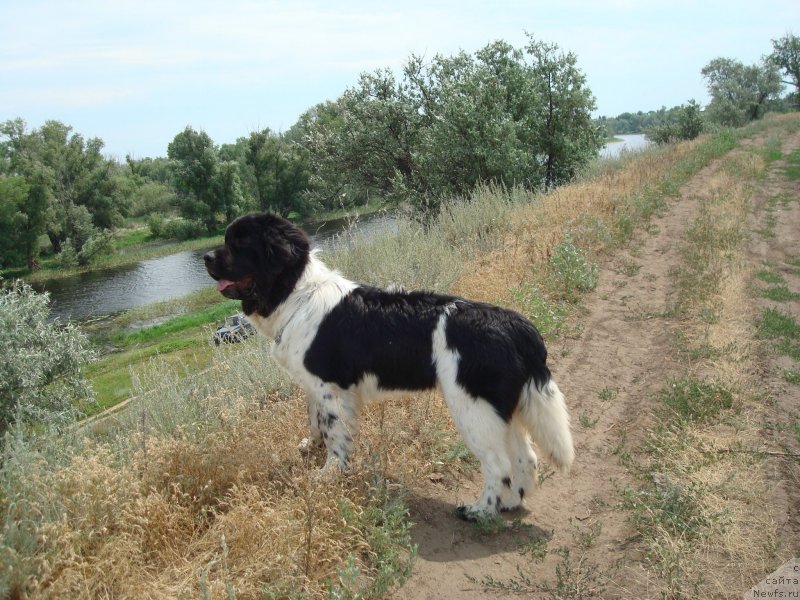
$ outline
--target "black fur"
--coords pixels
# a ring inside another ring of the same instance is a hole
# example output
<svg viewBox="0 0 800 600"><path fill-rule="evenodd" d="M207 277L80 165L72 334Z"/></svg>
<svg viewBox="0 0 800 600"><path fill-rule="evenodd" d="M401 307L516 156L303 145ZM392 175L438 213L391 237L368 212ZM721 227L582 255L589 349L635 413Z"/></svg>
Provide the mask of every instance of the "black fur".
<svg viewBox="0 0 800 600"><path fill-rule="evenodd" d="M453 302L454 298L419 292L391 292L369 287L358 287L349 294L324 318L304 360L307 369L324 381L333 382L346 389L362 380L366 374L376 375L380 389L391 390L418 390L432 388L436 382L436 374L432 361L432 333L446 305Z"/></svg>
<svg viewBox="0 0 800 600"><path fill-rule="evenodd" d="M255 313L267 318L289 296L303 272L309 260L310 243L305 233L286 220L270 213L244 215L232 222L226 230L225 245L205 254L204 258L207 270L215 280L229 280L242 283L222 291L226 297L242 300L242 311L248 315Z"/></svg>
<svg viewBox="0 0 800 600"><path fill-rule="evenodd" d="M488 400L504 420L509 422L516 408L524 386L532 379L541 388L551 377L546 363L547 353L539 332L520 315L512 311L451 296L424 292L388 291L362 286L353 290L324 318L305 358L305 368L324 381L335 383L346 390L369 374L376 376L381 390L419 390L433 388L436 383L435 368L431 360L433 333L442 314L448 312L445 334L448 348L461 356L456 380L471 396Z"/></svg>

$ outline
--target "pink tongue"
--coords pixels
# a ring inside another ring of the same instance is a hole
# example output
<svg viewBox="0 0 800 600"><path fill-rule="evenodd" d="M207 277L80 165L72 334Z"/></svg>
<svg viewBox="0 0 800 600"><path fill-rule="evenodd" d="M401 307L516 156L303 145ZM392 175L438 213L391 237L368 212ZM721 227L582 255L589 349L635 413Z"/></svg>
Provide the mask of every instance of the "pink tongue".
<svg viewBox="0 0 800 600"><path fill-rule="evenodd" d="M221 292L230 287L235 285L236 282L222 279L217 281L217 289Z"/></svg>

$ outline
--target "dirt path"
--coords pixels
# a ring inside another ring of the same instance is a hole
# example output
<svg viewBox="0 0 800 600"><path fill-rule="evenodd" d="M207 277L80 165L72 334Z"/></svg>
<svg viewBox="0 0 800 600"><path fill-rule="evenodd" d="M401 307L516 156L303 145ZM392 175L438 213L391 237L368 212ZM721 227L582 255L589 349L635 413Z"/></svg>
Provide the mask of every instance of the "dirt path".
<svg viewBox="0 0 800 600"><path fill-rule="evenodd" d="M664 382L686 368L673 360L676 323L669 313L674 303L672 270L681 264L679 242L699 210L699 198L720 166L719 159L699 172L629 246L600 269L598 288L588 296L577 318L580 334L549 344L554 376L565 393L572 417L578 457L570 475L545 476L542 485L527 502L528 508L502 533L487 534L458 522L452 515L452 505L468 500L478 492L479 476L454 490L431 482L414 491L410 501L414 540L419 549L412 577L396 596L410 599L485 598L488 584L494 597L519 596L519 592L545 582L554 590L560 585L554 571L572 568L587 594L551 597L643 597L648 575L640 567L643 550L634 540L634 532L623 511L617 510L621 492L632 480L619 455L643 441ZM768 464L775 472L774 500L779 529L787 536L798 532L798 463L777 458ZM800 208L796 202L785 210L775 234L788 245L776 251L770 240L753 242L753 260L776 260L773 251L800 256ZM773 417L784 422L800 408L795 385L792 397L774 366L764 364L763 372L775 400ZM799 292L797 269L789 286ZM795 181L794 188L780 193L800 195ZM774 194L770 191L763 193L763 202ZM548 597L542 591L531 597ZM796 133L791 144L800 143Z"/></svg>
<svg viewBox="0 0 800 600"><path fill-rule="evenodd" d="M800 461L796 457L800 456L800 389L799 381L789 382L786 374L794 372L799 378L798 362L783 354L766 353L759 358L760 374L764 391L766 412L763 438L765 447L776 453L783 452L792 456L772 456L765 462L765 474L770 484L779 543L788 548L793 556L800 556ZM749 248L750 258L757 273L772 272L784 280L787 288L796 295L800 294L800 180L787 178L784 172L788 165L784 159L774 163L754 196L751 230L757 232L752 237ZM792 316L796 322L800 322L800 297L796 296L793 301L777 301L761 297L754 299L753 310L759 312L766 309L774 309ZM800 148L800 136L795 135L783 144L782 152L786 155ZM766 288L768 284L756 277L757 287Z"/></svg>

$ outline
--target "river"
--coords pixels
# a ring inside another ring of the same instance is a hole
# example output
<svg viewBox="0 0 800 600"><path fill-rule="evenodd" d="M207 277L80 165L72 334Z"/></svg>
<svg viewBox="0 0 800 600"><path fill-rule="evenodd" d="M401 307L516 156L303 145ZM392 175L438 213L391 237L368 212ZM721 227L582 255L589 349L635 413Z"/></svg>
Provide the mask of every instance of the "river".
<svg viewBox="0 0 800 600"><path fill-rule="evenodd" d="M614 136L621 141L615 141L605 145L600 151L599 155L604 158L613 158L618 156L624 151L634 151L643 149L652 143L645 138L645 134L618 134Z"/></svg>
<svg viewBox="0 0 800 600"><path fill-rule="evenodd" d="M195 291L214 286L213 282L206 272L202 256L208 249L181 252L124 266L88 272L65 278L47 280L34 286L39 291L47 291L50 295L51 315L63 321L70 320L81 321L115 314L147 304L179 297ZM360 219L353 225L342 219L304 226L316 247L332 244L336 235L351 226L368 237L378 231L384 231L396 221L390 216L381 214ZM615 157L625 150L638 150L650 144L642 134L630 135L619 135L622 141L609 143L600 150L600 157Z"/></svg>
<svg viewBox="0 0 800 600"><path fill-rule="evenodd" d="M123 266L92 271L68 277L43 281L33 286L38 291L47 291L50 295L51 316L62 320L84 321L94 318L117 314L130 309L156 302L179 297L215 285L205 269L203 255L208 249L180 252ZM336 235L351 227L368 236L392 227L396 220L382 213L357 220L354 224L342 219L307 225L303 227L310 235L313 247L325 247L335 243Z"/></svg>

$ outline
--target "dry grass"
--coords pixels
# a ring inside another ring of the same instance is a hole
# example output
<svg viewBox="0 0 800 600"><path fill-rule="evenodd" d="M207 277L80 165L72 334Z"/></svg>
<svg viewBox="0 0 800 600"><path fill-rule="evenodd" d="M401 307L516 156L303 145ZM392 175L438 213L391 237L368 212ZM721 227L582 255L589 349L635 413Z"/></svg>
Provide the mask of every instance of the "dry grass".
<svg viewBox="0 0 800 600"><path fill-rule="evenodd" d="M552 256L555 247L570 233L578 245L595 255L612 251L629 238L635 227L640 227L662 206L663 196L661 185L673 173L675 164L693 155L697 142L662 148L654 148L644 153L627 157L621 162L600 162L586 178L569 185L557 188L543 196L533 195L516 203L518 207L508 227L509 231L493 251L477 257L466 266L455 287L456 292L479 300L512 302L509 290L527 280L538 280L545 272L544 267Z"/></svg>

